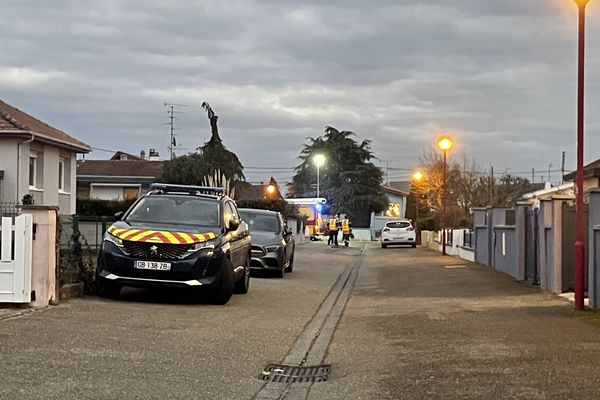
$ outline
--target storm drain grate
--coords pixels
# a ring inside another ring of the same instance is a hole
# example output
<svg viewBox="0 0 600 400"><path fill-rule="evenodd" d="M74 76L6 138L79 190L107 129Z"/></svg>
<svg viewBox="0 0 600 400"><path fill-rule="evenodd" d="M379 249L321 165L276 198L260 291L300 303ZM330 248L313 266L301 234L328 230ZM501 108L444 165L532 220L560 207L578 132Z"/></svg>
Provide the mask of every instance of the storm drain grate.
<svg viewBox="0 0 600 400"><path fill-rule="evenodd" d="M317 382L326 382L331 369L331 365L309 366L295 366L276 364L270 364L266 367L265 367L259 376L260 379L272 382L283 383L303 383L308 382L312 383Z"/></svg>

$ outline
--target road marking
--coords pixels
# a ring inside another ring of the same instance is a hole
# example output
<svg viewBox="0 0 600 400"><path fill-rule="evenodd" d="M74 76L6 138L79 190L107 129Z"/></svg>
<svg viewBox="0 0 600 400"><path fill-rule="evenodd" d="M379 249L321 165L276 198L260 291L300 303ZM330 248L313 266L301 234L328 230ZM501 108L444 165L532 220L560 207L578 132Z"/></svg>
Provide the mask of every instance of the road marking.
<svg viewBox="0 0 600 400"><path fill-rule="evenodd" d="M446 269L458 269L467 268L467 266L465 265L448 265L443 267Z"/></svg>
<svg viewBox="0 0 600 400"><path fill-rule="evenodd" d="M354 285L367 247L365 242L356 261L346 267L334 284L318 310L300 335L282 363L286 365L319 365L323 362L325 355ZM267 382L253 399L257 400L307 399L312 384L287 384Z"/></svg>

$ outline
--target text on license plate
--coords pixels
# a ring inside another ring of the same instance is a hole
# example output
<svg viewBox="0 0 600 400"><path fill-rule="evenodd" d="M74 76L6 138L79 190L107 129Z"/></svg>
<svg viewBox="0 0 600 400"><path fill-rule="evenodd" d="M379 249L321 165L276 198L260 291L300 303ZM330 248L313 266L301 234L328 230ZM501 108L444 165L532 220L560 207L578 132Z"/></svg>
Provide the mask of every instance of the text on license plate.
<svg viewBox="0 0 600 400"><path fill-rule="evenodd" d="M154 270L158 270L169 271L171 268L171 263L165 262L142 261L141 261L136 261L135 264L135 268L139 269Z"/></svg>

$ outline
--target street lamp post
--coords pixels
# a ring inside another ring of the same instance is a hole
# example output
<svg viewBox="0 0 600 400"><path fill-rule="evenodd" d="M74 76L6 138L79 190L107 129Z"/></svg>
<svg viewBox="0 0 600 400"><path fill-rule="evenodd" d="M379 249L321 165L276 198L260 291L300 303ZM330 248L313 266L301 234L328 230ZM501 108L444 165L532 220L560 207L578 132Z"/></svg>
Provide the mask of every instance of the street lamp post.
<svg viewBox="0 0 600 400"><path fill-rule="evenodd" d="M319 198L320 196L320 168L321 164L323 164L325 160L325 156L322 154L317 154L313 157L313 161L316 166L317 170L317 178L316 197Z"/></svg>
<svg viewBox="0 0 600 400"><path fill-rule="evenodd" d="M442 254L446 256L446 202L447 180L447 152L452 148L453 144L452 140L449 136L445 135L438 139L438 148L442 150L443 156L443 177L441 202L442 210L441 226L442 228Z"/></svg>
<svg viewBox="0 0 600 400"><path fill-rule="evenodd" d="M416 238L417 244L420 244L420 237L419 230L420 226L419 221L419 199L417 195L415 195L415 212L416 210L415 219L415 224ZM416 171L413 175L413 180L417 183L421 182L424 178L424 174L420 171Z"/></svg>
<svg viewBox="0 0 600 400"><path fill-rule="evenodd" d="M585 56L585 13L586 7L590 0L575 0L579 10L578 33L578 82L577 105L577 160L576 183L576 229L575 252L575 310L584 310L584 285L585 281L584 272L585 271L584 264L585 258L583 212L584 203L583 176L584 136L584 74L585 70L584 66Z"/></svg>

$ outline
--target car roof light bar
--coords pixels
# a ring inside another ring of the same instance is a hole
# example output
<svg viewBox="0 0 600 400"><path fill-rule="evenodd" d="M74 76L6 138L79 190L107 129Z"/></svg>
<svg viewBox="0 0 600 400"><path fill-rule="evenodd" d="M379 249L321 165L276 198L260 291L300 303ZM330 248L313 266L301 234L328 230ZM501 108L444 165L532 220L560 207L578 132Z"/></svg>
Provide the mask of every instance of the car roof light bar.
<svg viewBox="0 0 600 400"><path fill-rule="evenodd" d="M225 188L217 187L208 187L202 186L182 185L172 184L158 183L152 183L150 186L150 190L159 191L165 193L186 193L191 195L206 194L221 196L225 195Z"/></svg>

